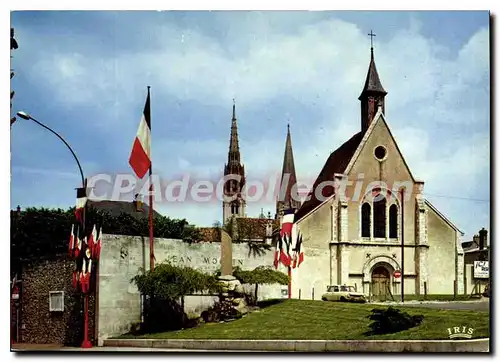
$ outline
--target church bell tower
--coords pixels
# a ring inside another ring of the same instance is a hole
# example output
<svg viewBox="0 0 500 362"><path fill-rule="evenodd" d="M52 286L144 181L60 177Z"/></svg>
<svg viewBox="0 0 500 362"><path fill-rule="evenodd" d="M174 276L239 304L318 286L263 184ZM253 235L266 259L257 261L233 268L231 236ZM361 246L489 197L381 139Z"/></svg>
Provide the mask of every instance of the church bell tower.
<svg viewBox="0 0 500 362"><path fill-rule="evenodd" d="M363 133L367 130L380 105L385 116L385 97L387 94L382 85L377 71L374 59L373 42L372 40L371 53L371 58L365 84L361 94L358 99L361 101L361 129ZM372 39L375 35L372 31L369 35Z"/></svg>

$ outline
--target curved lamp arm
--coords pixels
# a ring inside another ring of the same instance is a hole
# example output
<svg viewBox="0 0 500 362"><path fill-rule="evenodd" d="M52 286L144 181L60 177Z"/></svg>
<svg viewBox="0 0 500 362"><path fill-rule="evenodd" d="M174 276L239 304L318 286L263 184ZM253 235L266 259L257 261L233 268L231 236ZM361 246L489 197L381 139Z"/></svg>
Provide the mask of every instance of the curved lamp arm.
<svg viewBox="0 0 500 362"><path fill-rule="evenodd" d="M25 112L20 111L22 112L17 112L17 115L22 118L27 120L31 120L33 121L42 127L53 133L55 135L65 144L70 151L74 158L77 163L81 175L82 183L82 187L85 187L85 180L81 165L75 153L71 147L66 141L63 137L49 127L43 124Z"/></svg>

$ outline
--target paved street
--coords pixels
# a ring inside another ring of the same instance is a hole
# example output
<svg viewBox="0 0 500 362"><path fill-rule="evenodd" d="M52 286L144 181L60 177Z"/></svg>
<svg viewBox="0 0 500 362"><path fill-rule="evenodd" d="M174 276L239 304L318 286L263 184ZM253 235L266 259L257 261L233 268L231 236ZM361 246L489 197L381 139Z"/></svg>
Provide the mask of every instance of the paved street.
<svg viewBox="0 0 500 362"><path fill-rule="evenodd" d="M470 301L450 302L430 302L432 301L422 303L418 302L410 302L404 303L404 307L419 307L439 309L462 310L488 311L490 307L489 304L489 300L485 298L485 300L469 302ZM401 306L401 303L372 303L379 305L388 305Z"/></svg>
<svg viewBox="0 0 500 362"><path fill-rule="evenodd" d="M487 311L489 311L490 306L488 300L484 301L476 302L466 302L432 303L432 302L414 305L414 306L430 308L439 309L463 310Z"/></svg>
<svg viewBox="0 0 500 362"><path fill-rule="evenodd" d="M54 346L52 347L42 347L38 348L32 347L24 347L17 349L17 347L12 348L12 352L51 352L63 352L74 353L81 352L88 353L97 352L101 353L112 352L152 352L159 353L157 352L186 353L206 353L235 352L239 353L244 352L250 352L254 353L257 351L229 350L213 350L191 349L178 349L156 348L123 347L94 347L89 349L85 349L73 347L64 347Z"/></svg>

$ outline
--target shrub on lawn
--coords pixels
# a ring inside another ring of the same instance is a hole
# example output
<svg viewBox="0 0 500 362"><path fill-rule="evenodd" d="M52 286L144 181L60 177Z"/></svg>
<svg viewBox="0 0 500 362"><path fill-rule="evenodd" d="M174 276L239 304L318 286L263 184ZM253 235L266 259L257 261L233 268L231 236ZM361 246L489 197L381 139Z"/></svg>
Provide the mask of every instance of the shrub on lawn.
<svg viewBox="0 0 500 362"><path fill-rule="evenodd" d="M224 321L228 321L241 318L242 317L242 313L238 311L230 300L221 300L206 311L202 312L201 317L205 323Z"/></svg>
<svg viewBox="0 0 500 362"><path fill-rule="evenodd" d="M412 328L419 325L424 319L423 315L417 315L411 316L407 313L391 307L387 309L373 309L369 319L373 321L369 326L368 335L394 333Z"/></svg>
<svg viewBox="0 0 500 362"><path fill-rule="evenodd" d="M190 267L180 267L166 263L157 265L153 271L142 271L130 281L135 283L142 295L146 295L144 309L144 322L141 328L141 333L151 333L163 331L179 329L197 324L188 318L184 311L184 296L198 292L220 292L220 284L215 276L203 273Z"/></svg>

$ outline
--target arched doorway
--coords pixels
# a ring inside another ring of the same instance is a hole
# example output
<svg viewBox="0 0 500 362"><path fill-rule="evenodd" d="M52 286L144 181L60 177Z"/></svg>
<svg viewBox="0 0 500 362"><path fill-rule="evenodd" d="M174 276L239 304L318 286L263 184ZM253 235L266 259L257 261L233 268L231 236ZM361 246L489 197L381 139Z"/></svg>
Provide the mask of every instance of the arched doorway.
<svg viewBox="0 0 500 362"><path fill-rule="evenodd" d="M375 266L372 272L371 279L371 292L373 300L385 300L391 298L391 288L390 273L387 267L380 264Z"/></svg>

